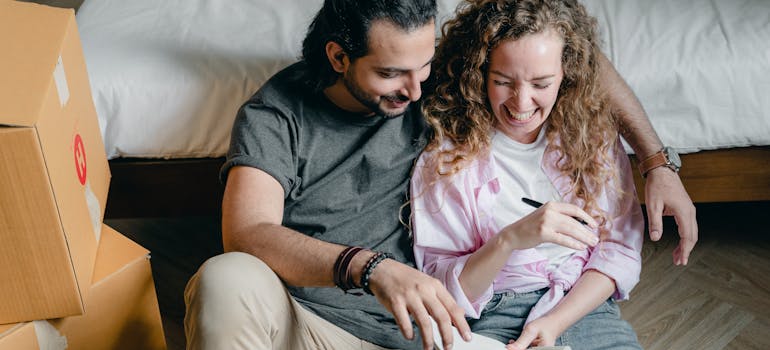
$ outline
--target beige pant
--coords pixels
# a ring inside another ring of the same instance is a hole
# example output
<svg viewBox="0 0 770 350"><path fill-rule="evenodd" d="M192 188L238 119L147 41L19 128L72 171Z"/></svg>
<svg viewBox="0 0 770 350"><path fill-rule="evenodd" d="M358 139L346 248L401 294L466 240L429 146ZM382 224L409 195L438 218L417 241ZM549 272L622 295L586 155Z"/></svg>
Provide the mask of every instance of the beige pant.
<svg viewBox="0 0 770 350"><path fill-rule="evenodd" d="M243 253L227 253L209 259L190 280L185 291L185 300L187 307L185 322L188 349L290 349L294 350L313 349L364 349L379 350L383 348L359 339L351 334L307 310L292 298L276 274L263 262L254 256Z"/></svg>

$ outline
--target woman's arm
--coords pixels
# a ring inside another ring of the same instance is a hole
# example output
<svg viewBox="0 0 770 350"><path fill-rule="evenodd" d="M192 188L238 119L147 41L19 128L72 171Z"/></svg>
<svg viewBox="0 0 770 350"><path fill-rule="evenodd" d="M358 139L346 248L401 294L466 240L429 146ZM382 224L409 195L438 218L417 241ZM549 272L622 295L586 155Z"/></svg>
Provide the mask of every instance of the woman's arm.
<svg viewBox="0 0 770 350"><path fill-rule="evenodd" d="M581 276L563 300L545 315L528 323L518 340L509 345L509 349L524 349L530 345L551 346L557 337L573 324L597 307L610 296L621 299L627 298L629 293L638 281L641 268L641 251L644 225L641 210L637 200L630 163L618 139L611 151L611 159L617 169L617 177L605 186L602 197L598 199L611 219L607 226L608 230L599 244L592 251Z"/></svg>
<svg viewBox="0 0 770 350"><path fill-rule="evenodd" d="M598 224L594 219L578 207L568 203L547 203L524 218L506 227L496 234L478 230L494 229L479 226L480 202L491 202L492 198L478 199L476 193L476 181L466 181L468 174L461 172L448 179L437 175L434 169L435 153L424 153L418 161L411 179L411 202L415 260L419 269L441 281L469 316L478 318L483 308L493 294L492 282L515 250L530 248L544 242L552 242L576 249L585 249L596 244L596 236L572 217L579 217L594 227Z"/></svg>
<svg viewBox="0 0 770 350"><path fill-rule="evenodd" d="M475 298L468 298L460 285L458 278L468 258L468 254L476 249L481 238L471 213L474 209L468 208L474 203L472 191L452 181L437 174L435 170L436 152L424 152L419 158L414 168L410 183L411 221L414 255L417 268L441 282L464 311L466 316L478 318L484 306L493 295L491 281L478 285L482 288Z"/></svg>
<svg viewBox="0 0 770 350"><path fill-rule="evenodd" d="M583 317L595 309L612 295L615 289L615 283L611 278L595 270L587 270L581 276L570 291L560 303L544 316L527 324L518 339L507 347L511 349L527 349L530 345L545 346L554 346L556 338Z"/></svg>
<svg viewBox="0 0 770 350"><path fill-rule="evenodd" d="M596 227L598 223L594 219L580 208L572 204L567 203L549 202L518 221L507 226L469 257L459 277L460 283L464 292L471 300L482 295L485 290L483 287L489 286L505 264L514 250L518 250L532 248L544 242L550 242L574 249L583 250L598 243L597 237L574 218L580 217L592 227Z"/></svg>

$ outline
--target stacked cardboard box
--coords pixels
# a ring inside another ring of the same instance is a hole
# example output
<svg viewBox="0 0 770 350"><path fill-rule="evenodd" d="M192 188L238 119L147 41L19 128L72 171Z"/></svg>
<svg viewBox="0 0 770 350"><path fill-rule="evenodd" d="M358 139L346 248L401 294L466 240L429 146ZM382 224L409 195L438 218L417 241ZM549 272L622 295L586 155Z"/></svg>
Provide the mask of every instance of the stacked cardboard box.
<svg viewBox="0 0 770 350"><path fill-rule="evenodd" d="M111 228L103 226L92 283L86 305L86 311L83 315L47 320L5 325L0 325L0 349L28 350L48 349L53 350L76 349L165 349L165 343L147 251Z"/></svg>
<svg viewBox="0 0 770 350"><path fill-rule="evenodd" d="M136 338L129 332L138 332L141 337L161 330L159 316L154 324L128 325L114 318L125 320L126 314L108 305L91 293L103 295L129 277L106 276L104 270L124 274L139 262L124 259L118 253L124 250L137 252L130 241L101 237L106 229L102 224L110 177L109 168L93 103L80 41L73 11L14 1L0 0L0 325L0 348L17 335L52 323L68 340L91 334L109 334L105 331L94 332L95 325L81 330L68 324L82 324L98 319L100 325L115 325L123 338ZM152 309L142 308L151 315L158 315L151 274L148 268L139 272L151 282L120 287L121 292L152 292ZM117 241L115 256L110 251L97 259L97 250ZM63 318L53 322L36 320ZM26 321L36 321L32 323L8 325Z"/></svg>

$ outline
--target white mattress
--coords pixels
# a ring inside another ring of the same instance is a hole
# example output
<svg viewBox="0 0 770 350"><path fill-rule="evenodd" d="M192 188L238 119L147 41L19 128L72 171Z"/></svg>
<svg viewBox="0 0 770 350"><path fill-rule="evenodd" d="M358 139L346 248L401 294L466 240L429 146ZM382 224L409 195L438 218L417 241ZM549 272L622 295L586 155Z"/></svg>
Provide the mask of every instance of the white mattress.
<svg viewBox="0 0 770 350"><path fill-rule="evenodd" d="M662 141L685 153L711 149L770 144L770 0L688 0L684 1L650 0L637 1L581 0L599 21L604 51L640 99Z"/></svg>
<svg viewBox="0 0 770 350"><path fill-rule="evenodd" d="M275 72L297 60L307 26L321 4L322 0L86 0L78 11L77 18L96 106L108 157L142 157L163 158L216 157L224 155L228 147L230 129L238 107ZM770 98L763 98L770 89L770 2L762 0L709 1L697 0L680 1L652 0L639 1L583 0L587 7L599 20L606 54L640 98L662 140L684 153L707 149L770 144ZM439 0L439 20L449 17L459 0Z"/></svg>

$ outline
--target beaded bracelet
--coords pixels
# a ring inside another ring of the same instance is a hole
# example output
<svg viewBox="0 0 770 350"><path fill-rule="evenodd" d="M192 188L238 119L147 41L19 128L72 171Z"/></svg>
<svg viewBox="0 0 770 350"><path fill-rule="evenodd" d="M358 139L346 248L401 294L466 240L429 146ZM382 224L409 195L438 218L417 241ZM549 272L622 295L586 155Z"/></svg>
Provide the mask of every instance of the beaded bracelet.
<svg viewBox="0 0 770 350"><path fill-rule="evenodd" d="M360 285L367 294L373 295L373 294L369 287L369 280L373 271L379 263L387 258L394 259L393 255L389 253L378 252L370 258L365 267L362 273L360 281Z"/></svg>

